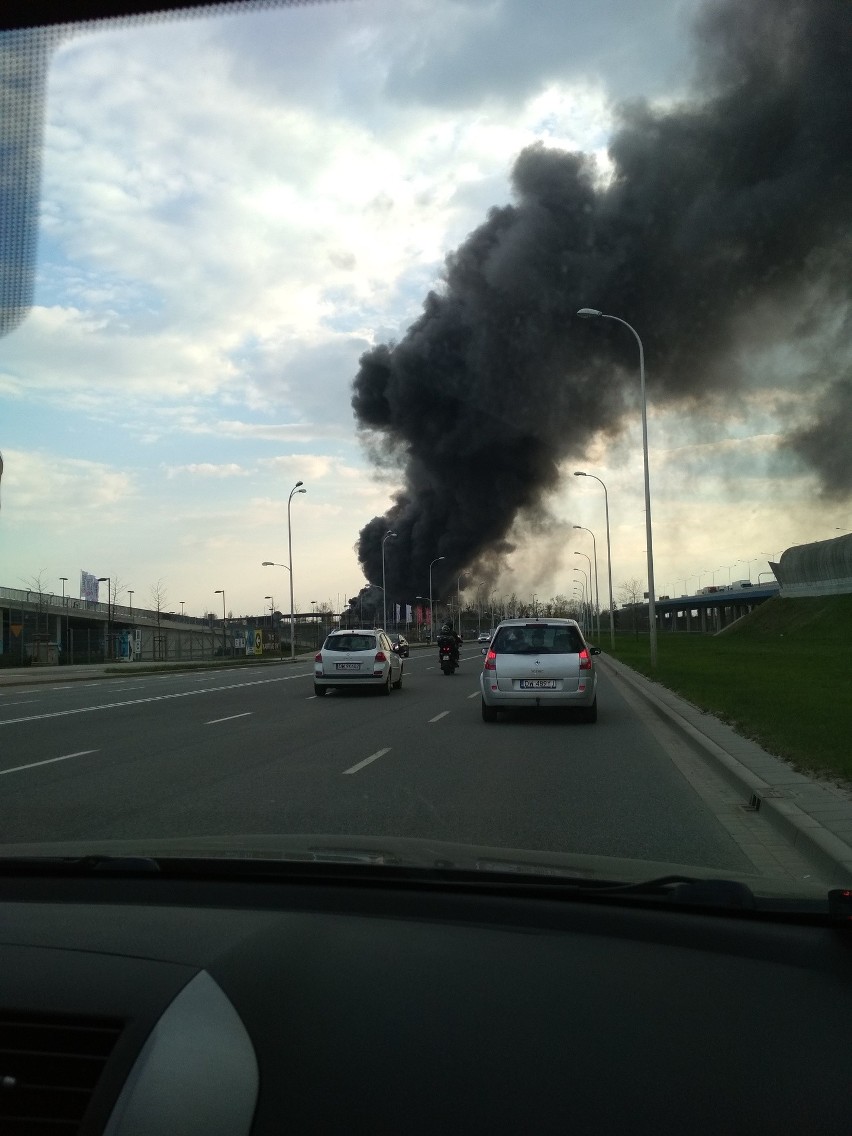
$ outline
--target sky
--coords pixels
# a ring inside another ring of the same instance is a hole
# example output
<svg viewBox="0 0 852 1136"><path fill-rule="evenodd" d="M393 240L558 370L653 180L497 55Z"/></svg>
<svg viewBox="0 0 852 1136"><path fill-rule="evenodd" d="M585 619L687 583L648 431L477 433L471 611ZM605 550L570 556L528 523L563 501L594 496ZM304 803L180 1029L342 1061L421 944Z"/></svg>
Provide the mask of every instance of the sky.
<svg viewBox="0 0 852 1136"><path fill-rule="evenodd" d="M287 495L299 479L307 490L292 501L293 579L297 611L316 601L336 608L366 583L354 548L363 525L388 509L402 476L392 463L375 464L349 404L360 357L377 344L401 339L443 277L445 257L512 195L510 172L519 153L533 143L594 156L605 182L616 106L641 97L661 108L685 98L696 75L688 31L699 5L691 0L585 4L572 0L341 0L331 3L88 30L62 41L49 68L35 302L25 322L0 342L0 447L4 463L0 517L0 586L25 588L34 578L58 593L63 575L75 596L81 570L112 578L144 608L159 581L169 608L197 615L219 610L221 588L234 615L289 608L289 573L261 561L288 562ZM780 424L802 400L791 350L780 349L740 362L757 376L723 407L653 406L654 355L646 357L656 592L670 595L763 572L783 548L850 530L849 509L820 494L815 475L780 449ZM495 594L573 594L577 551L591 553L591 539L573 525L594 530L604 595L606 535L601 487L573 469L596 473L609 489L614 584L646 577L641 433L637 402L635 420L616 438L590 434L583 460L565 464L557 489L548 493L549 532L516 522L514 553L500 562Z"/></svg>

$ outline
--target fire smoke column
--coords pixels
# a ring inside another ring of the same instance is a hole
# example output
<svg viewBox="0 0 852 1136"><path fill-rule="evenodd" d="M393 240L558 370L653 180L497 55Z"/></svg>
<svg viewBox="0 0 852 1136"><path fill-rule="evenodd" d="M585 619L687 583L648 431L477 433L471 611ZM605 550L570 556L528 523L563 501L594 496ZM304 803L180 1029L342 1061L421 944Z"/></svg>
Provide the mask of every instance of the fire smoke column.
<svg viewBox="0 0 852 1136"><path fill-rule="evenodd" d="M583 458L591 440L615 440L635 414L635 361L632 343L585 327L573 314L587 304L618 313L642 330L646 354L654 360L648 396L657 410L731 406L750 393L748 360L795 343L798 356L816 350L834 362L815 387L823 391L812 420L803 426L793 399L784 444L817 473L824 493L841 498L852 493L846 424L852 405L852 320L837 317L852 308L852 148L841 141L852 134L852 4L819 0L716 0L706 5L694 29L699 81L689 100L661 110L640 103L617 109L610 145L611 175L604 179L591 156L534 145L519 153L512 170L513 204L496 208L447 260L442 287L426 296L422 313L396 346L378 345L362 356L351 399L357 420L377 461L401 470L403 488L386 514L370 521L359 534L358 555L368 581L381 570L381 538L389 528L399 534L387 584L397 596L422 592L425 566L438 554L446 557L440 589L469 567L485 578L496 575L515 519L544 518L547 494L559 486L559 463Z"/></svg>

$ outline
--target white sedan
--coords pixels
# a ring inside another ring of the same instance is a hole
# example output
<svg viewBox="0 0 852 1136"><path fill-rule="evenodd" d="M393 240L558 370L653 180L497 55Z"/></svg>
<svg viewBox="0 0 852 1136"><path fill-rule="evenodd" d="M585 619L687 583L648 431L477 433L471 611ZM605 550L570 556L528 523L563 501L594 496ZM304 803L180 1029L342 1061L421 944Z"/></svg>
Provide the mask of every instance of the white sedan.
<svg viewBox="0 0 852 1136"><path fill-rule="evenodd" d="M369 630L339 630L331 633L315 656L314 693L321 698L331 689L342 689L359 686L371 686L387 696L392 689L401 689L403 680L403 664L384 631L369 628Z"/></svg>

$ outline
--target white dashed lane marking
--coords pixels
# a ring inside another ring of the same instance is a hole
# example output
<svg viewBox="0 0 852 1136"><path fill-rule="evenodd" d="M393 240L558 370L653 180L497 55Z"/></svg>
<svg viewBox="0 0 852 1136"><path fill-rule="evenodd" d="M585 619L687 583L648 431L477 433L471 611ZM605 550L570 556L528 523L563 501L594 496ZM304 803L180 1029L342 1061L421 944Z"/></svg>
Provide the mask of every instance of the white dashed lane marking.
<svg viewBox="0 0 852 1136"><path fill-rule="evenodd" d="M384 755L389 752L391 747L387 747L377 751L373 754L349 768L343 771L343 775L353 774Z"/></svg>

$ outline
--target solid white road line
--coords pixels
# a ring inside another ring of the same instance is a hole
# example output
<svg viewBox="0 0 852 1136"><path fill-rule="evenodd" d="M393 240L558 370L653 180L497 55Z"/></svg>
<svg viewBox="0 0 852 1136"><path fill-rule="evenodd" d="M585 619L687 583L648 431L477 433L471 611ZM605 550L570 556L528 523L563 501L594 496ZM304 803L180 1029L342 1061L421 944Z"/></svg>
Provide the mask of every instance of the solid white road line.
<svg viewBox="0 0 852 1136"><path fill-rule="evenodd" d="M386 747L378 751L349 768L343 771L343 775L353 774L384 755L389 752L391 747Z"/></svg>
<svg viewBox="0 0 852 1136"><path fill-rule="evenodd" d="M4 770L0 770L0 775L4 775L40 766L70 759L75 757L98 752L97 750L93 749L92 750L80 751L54 758L36 762Z"/></svg>
<svg viewBox="0 0 852 1136"><path fill-rule="evenodd" d="M209 721L204 724L215 724L240 718L247 716L251 716L252 712L245 712Z"/></svg>
<svg viewBox="0 0 852 1136"><path fill-rule="evenodd" d="M449 711L445 710L429 720L429 723L433 723L438 721L449 714Z"/></svg>

